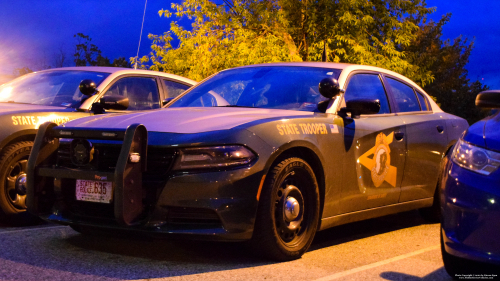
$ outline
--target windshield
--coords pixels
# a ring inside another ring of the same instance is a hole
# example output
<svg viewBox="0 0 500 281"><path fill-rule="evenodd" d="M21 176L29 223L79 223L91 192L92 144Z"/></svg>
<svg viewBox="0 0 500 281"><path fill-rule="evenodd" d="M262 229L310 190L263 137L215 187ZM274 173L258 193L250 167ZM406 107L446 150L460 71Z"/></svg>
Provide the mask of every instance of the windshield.
<svg viewBox="0 0 500 281"><path fill-rule="evenodd" d="M0 86L0 102L19 103L72 107L79 105L82 97L79 87L80 82L85 79L92 79L98 86L110 73L106 73L83 71L58 71L34 73L26 75Z"/></svg>
<svg viewBox="0 0 500 281"><path fill-rule="evenodd" d="M198 107L231 106L280 109L308 111L317 111L318 103L327 99L320 95L318 88L319 82L324 78L329 77L338 78L342 70L311 67L283 66L266 66L262 67L252 67L233 69L221 72L197 86L168 107Z"/></svg>

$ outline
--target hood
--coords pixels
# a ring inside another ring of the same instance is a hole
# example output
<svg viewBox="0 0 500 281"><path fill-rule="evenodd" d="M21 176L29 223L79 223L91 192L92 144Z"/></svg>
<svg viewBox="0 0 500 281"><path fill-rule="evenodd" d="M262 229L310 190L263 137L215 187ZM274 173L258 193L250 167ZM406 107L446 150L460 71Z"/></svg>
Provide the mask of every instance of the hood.
<svg viewBox="0 0 500 281"><path fill-rule="evenodd" d="M65 107L52 106L40 105L29 104L15 103L0 103L0 114L11 114L14 112L18 113L29 112L51 112L66 111L69 110Z"/></svg>
<svg viewBox="0 0 500 281"><path fill-rule="evenodd" d="M470 126L464 137L464 140L472 144L492 150L496 151L500 151L500 112L494 115L481 120Z"/></svg>
<svg viewBox="0 0 500 281"><path fill-rule="evenodd" d="M478 146L482 147L486 147L486 144L484 138L484 128L487 121L488 120L482 120L475 123L469 127L465 134L463 138L465 141Z"/></svg>
<svg viewBox="0 0 500 281"><path fill-rule="evenodd" d="M145 125L148 131L157 132L180 133L197 133L221 130L227 130L246 123L262 119L313 115L314 113L308 112L272 109L239 108L205 107L207 108L173 108L145 111L131 114L109 115L102 115L78 119L70 122L64 126L69 127L103 128L110 129L126 129L130 124L139 123Z"/></svg>
<svg viewBox="0 0 500 281"><path fill-rule="evenodd" d="M500 151L500 113L497 113L490 118L486 120L486 122L484 125L484 140L487 148L492 150L499 151Z"/></svg>

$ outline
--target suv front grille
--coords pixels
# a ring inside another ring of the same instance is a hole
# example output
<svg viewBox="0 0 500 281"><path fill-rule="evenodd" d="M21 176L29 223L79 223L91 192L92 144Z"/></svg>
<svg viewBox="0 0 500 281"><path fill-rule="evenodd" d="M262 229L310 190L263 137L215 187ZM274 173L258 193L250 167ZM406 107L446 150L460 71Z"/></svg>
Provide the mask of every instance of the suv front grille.
<svg viewBox="0 0 500 281"><path fill-rule="evenodd" d="M83 170L114 171L116 166L121 149L121 145L113 144L104 144L98 143L94 145L94 155L93 159L89 164L81 166L76 164L71 160L70 149L70 142L61 142L57 154L57 166ZM165 148L149 147L147 157L147 170L145 174L146 178L150 176L155 178L165 176L169 171L175 158L176 150L169 148Z"/></svg>

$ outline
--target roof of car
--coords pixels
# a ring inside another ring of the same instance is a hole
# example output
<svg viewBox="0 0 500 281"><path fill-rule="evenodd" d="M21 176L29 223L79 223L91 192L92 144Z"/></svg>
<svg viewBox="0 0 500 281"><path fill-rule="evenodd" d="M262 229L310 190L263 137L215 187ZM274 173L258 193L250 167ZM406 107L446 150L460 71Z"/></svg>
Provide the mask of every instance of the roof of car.
<svg viewBox="0 0 500 281"><path fill-rule="evenodd" d="M428 96L433 111L442 111L439 107L429 95L417 84L412 80L400 74L383 68L372 66L356 64L341 63L325 62L281 62L279 63L269 63L259 64L237 67L236 68L256 67L271 66L286 66L309 67L326 68L333 69L337 69L342 70L343 74L342 73L338 80L341 85L346 81L347 75L346 73L356 70L362 70L373 71L387 74L400 79L400 80L404 81L414 87L419 91L424 94Z"/></svg>
<svg viewBox="0 0 500 281"><path fill-rule="evenodd" d="M310 67L325 68L345 70L351 70L360 69L376 71L384 73L389 74L402 79L407 80L413 84L418 87L412 80L400 74L383 68L372 66L365 65L344 63L322 62L283 62L279 63L270 63L258 64L246 66L242 66L241 68L248 67L274 66L289 66Z"/></svg>
<svg viewBox="0 0 500 281"><path fill-rule="evenodd" d="M173 74L163 72L148 70L128 68L118 67L89 66L81 66L79 67L70 67L56 68L39 71L36 72L62 71L69 71L67 70L79 71L102 72L116 74L128 74L132 73L136 74L155 75L166 77L175 78L175 79L187 82L190 84L196 84L197 82L188 78Z"/></svg>

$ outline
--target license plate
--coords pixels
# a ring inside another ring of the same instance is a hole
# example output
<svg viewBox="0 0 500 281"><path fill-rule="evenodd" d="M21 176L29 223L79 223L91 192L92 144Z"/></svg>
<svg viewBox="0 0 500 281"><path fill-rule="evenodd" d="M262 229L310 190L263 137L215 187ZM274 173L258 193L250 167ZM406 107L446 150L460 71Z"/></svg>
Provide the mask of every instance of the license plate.
<svg viewBox="0 0 500 281"><path fill-rule="evenodd" d="M76 180L76 199L80 201L96 202L103 203L110 203L112 200L113 190L112 186L112 182L106 181L81 180Z"/></svg>

